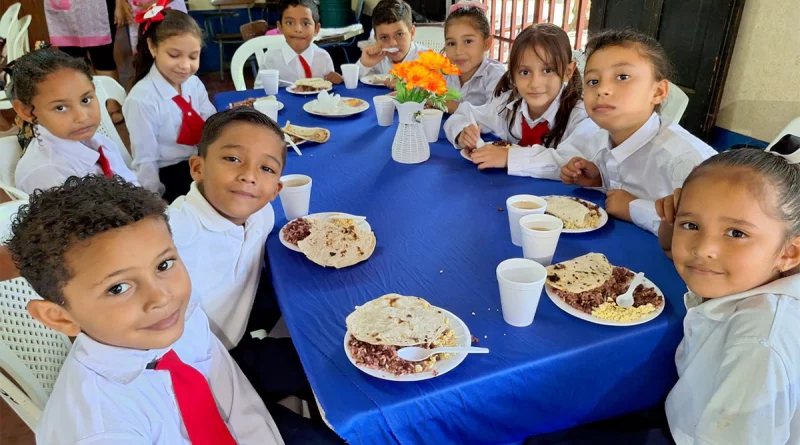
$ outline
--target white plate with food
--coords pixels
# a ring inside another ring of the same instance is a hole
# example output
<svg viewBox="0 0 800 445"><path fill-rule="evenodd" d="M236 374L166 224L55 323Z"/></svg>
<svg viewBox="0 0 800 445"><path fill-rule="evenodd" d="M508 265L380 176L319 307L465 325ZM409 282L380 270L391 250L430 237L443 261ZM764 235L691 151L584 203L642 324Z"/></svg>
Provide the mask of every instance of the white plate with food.
<svg viewBox="0 0 800 445"><path fill-rule="evenodd" d="M365 76L360 79L361 83L372 86L377 86L384 87L387 80L391 79L392 76L389 74L371 74L366 76Z"/></svg>
<svg viewBox="0 0 800 445"><path fill-rule="evenodd" d="M514 145L505 141L499 140L498 141L494 141L489 144L499 146L505 146L510 147ZM470 157L470 153L469 155L467 149L461 149L460 152L461 156L465 159L471 162L473 161ZM481 148L482 147L480 147L472 151L475 151Z"/></svg>
<svg viewBox="0 0 800 445"><path fill-rule="evenodd" d="M303 109L310 114L325 117L349 117L364 112L370 108L369 103L363 100L355 98L341 98L338 107L332 111L320 109L318 108L319 101L316 99L305 104L304 103Z"/></svg>
<svg viewBox="0 0 800 445"><path fill-rule="evenodd" d="M459 318L447 310L431 305L426 301L417 297L408 297L396 294L389 294L359 306L346 319L347 331L344 337L344 350L349 361L361 371L376 378L393 381L406 382L426 380L440 376L450 371L463 362L467 353L439 354L420 362L409 362L396 357L396 349L409 346L449 346L470 347L472 342L472 336L466 324ZM384 361L384 367L376 364L387 355L391 358Z"/></svg>
<svg viewBox="0 0 800 445"><path fill-rule="evenodd" d="M317 127L306 127L294 125L293 126L288 120L283 128L284 133L290 136L296 144L303 143L309 141L322 144L328 141L330 137L330 131L326 129Z"/></svg>
<svg viewBox="0 0 800 445"><path fill-rule="evenodd" d="M605 209L591 202L578 198L567 196L545 196L543 197L548 203L546 213L561 219L564 224L563 233L572 234L592 232L605 226L608 221L609 217Z"/></svg>
<svg viewBox="0 0 800 445"><path fill-rule="evenodd" d="M294 251L303 253L296 243L303 239L310 234L311 224L302 224L302 220L307 220L312 219L320 221L331 220L329 221L341 220L345 222L352 220L358 228L368 232L372 231L370 224L364 219L359 219L354 215L346 213L336 212L322 212L295 219L287 223L281 230L279 234L279 238L282 244L287 248ZM289 238L294 238L291 240L296 242L290 242L286 235L293 232Z"/></svg>
<svg viewBox="0 0 800 445"><path fill-rule="evenodd" d="M634 291L634 306L626 309L616 305L615 297L626 293L635 273L624 267L612 265L603 254L591 253L577 258L547 267L546 292L551 301L562 310L580 319L601 325L622 327L643 324L655 319L663 312L666 300L658 287L645 277Z"/></svg>
<svg viewBox="0 0 800 445"><path fill-rule="evenodd" d="M331 91L333 88L333 84L329 81L319 78L309 78L307 79L300 79L296 81L294 85L286 86L286 91L292 94L301 95L316 95L323 91Z"/></svg>
<svg viewBox="0 0 800 445"><path fill-rule="evenodd" d="M284 108L284 104L277 100L275 96L265 96L267 97L254 98L250 98L237 102L231 103L227 106L230 109L241 106L245 106L247 107L254 108L254 103L259 101L266 100L273 101L277 102L278 106L278 112Z"/></svg>

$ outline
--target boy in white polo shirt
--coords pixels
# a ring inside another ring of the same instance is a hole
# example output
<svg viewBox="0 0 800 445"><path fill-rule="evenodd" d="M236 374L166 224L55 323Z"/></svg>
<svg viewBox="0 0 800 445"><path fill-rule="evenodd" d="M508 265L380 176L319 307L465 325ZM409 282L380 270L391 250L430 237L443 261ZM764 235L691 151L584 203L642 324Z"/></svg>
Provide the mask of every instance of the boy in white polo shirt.
<svg viewBox="0 0 800 445"><path fill-rule="evenodd" d="M420 53L429 49L413 41L416 29L412 22L412 9L409 4L402 0L381 0L373 10L372 18L375 37L377 41L375 45L365 48L358 63L361 77L371 74L389 74L396 63L407 62L418 59ZM387 81L387 86L394 86L394 81ZM391 53L383 50L392 49L398 51Z"/></svg>

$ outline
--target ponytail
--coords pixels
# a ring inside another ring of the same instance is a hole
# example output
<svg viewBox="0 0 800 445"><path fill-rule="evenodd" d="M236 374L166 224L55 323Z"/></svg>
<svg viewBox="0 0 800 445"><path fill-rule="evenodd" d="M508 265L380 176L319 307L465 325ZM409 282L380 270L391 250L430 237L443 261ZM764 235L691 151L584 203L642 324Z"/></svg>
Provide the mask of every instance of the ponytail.
<svg viewBox="0 0 800 445"><path fill-rule="evenodd" d="M135 74L133 80L133 86L148 75L155 61L150 51L148 42L156 47L162 42L173 36L185 34L189 33L194 35L203 43L203 34L200 28L194 19L187 14L176 10L163 10L164 20L155 22L148 22L149 26L140 25L138 35L137 52L134 58L133 63Z"/></svg>

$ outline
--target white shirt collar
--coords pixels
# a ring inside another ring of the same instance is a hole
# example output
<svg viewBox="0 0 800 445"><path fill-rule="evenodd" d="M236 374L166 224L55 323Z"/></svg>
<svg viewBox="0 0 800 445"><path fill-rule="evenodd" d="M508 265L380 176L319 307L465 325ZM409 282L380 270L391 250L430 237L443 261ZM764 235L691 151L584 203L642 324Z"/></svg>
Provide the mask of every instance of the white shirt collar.
<svg viewBox="0 0 800 445"><path fill-rule="evenodd" d="M185 198L186 202L197 210L197 214L203 226L207 229L214 232L224 232L239 227L235 224L220 214L206 199L199 190L196 182L192 182L190 189ZM252 227L253 214L245 221L245 229Z"/></svg>
<svg viewBox="0 0 800 445"><path fill-rule="evenodd" d="M531 118L527 102L521 98L511 103L505 107L509 110L512 110L515 104L520 101L522 102L520 109L529 126L533 127L542 121L547 121L549 129L551 129L555 126L556 115L560 106L560 101L565 89L563 85L561 90L543 114L535 120Z"/></svg>
<svg viewBox="0 0 800 445"><path fill-rule="evenodd" d="M73 345L73 353L76 360L101 376L122 384L127 384L139 377L150 363L164 355L172 346L163 349L141 350L108 345L100 343L83 333L79 333ZM195 302L190 302L186 310L185 319L188 320L197 306Z"/></svg>
<svg viewBox="0 0 800 445"><path fill-rule="evenodd" d="M284 60L287 65L293 61L298 55L289 45L287 42L284 42L281 48L282 53ZM310 66L314 58L313 57L316 46L314 43L311 43L307 49L300 54Z"/></svg>
<svg viewBox="0 0 800 445"><path fill-rule="evenodd" d="M661 123L660 116L654 112L646 122L637 131L621 144L610 150L611 153L618 162L622 162L656 137L660 129ZM611 147L612 143L609 135L608 146Z"/></svg>
<svg viewBox="0 0 800 445"><path fill-rule="evenodd" d="M94 166L99 161L99 152L98 150L101 145L96 133L89 139L81 142L58 138L41 125L36 125L36 133L42 145L52 151L54 147L58 147L56 150L60 156L76 159L89 166Z"/></svg>
<svg viewBox="0 0 800 445"><path fill-rule="evenodd" d="M687 310L697 307L707 318L718 321L723 321L728 319L735 311L739 301L751 296L763 294L769 294L784 295L800 299L800 274L779 279L759 287L743 292L723 297L706 300L690 291L684 295L684 300Z"/></svg>
<svg viewBox="0 0 800 445"><path fill-rule="evenodd" d="M163 99L170 100L179 95L177 90L163 77L156 67L154 63L149 72L148 76L152 81L157 92L161 95Z"/></svg>
<svg viewBox="0 0 800 445"><path fill-rule="evenodd" d="M491 59L487 58L489 57L484 57L483 61L482 62L470 80L485 76L486 75L490 65L492 64ZM560 93L559 96L560 98Z"/></svg>

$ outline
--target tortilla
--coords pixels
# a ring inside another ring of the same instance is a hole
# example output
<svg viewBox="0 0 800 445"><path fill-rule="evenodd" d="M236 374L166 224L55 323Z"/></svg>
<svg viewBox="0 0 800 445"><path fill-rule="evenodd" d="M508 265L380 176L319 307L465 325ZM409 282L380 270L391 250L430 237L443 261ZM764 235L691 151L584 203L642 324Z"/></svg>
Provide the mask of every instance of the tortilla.
<svg viewBox="0 0 800 445"><path fill-rule="evenodd" d="M344 268L366 260L373 254L376 244L376 239L374 233L365 231L352 224L348 226L326 221L315 221L312 225L311 234L297 244L302 253L311 261L324 267Z"/></svg>
<svg viewBox="0 0 800 445"><path fill-rule="evenodd" d="M546 281L551 287L576 294L594 289L601 286L611 278L613 270L613 266L603 254L597 253L590 253L571 260L547 267L547 277Z"/></svg>
<svg viewBox="0 0 800 445"><path fill-rule="evenodd" d="M599 212L588 207L577 200L567 197L553 197L547 199L547 204L546 213L556 217L562 220L566 229L578 229L596 227L599 222Z"/></svg>
<svg viewBox="0 0 800 445"><path fill-rule="evenodd" d="M306 79L298 79L295 83L297 89L306 89L311 90L315 89L319 91L327 90L332 88L333 84L329 81L319 78L308 78Z"/></svg>
<svg viewBox="0 0 800 445"><path fill-rule="evenodd" d="M295 125L291 125L289 121L287 121L283 129L284 133L288 134L293 137L318 143L324 143L328 141L330 137L330 131L326 129L317 127L304 127Z"/></svg>
<svg viewBox="0 0 800 445"><path fill-rule="evenodd" d="M429 304L426 300L416 297L403 296L398 294L388 294L359 306L346 319L347 328L353 337L360 341L375 345L388 345L402 347L429 344L440 338L449 327L449 319L443 314L441 310Z"/></svg>

